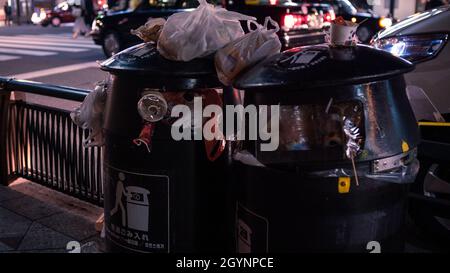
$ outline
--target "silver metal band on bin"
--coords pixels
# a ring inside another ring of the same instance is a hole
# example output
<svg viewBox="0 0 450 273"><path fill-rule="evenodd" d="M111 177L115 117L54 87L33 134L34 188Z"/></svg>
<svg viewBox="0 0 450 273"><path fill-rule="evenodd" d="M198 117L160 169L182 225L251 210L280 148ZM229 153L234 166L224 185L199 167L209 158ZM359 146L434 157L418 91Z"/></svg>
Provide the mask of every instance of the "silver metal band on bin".
<svg viewBox="0 0 450 273"><path fill-rule="evenodd" d="M399 154L391 157L380 159L374 160L372 164L372 173L376 174L377 173L381 173L397 169L398 168L404 166L406 166L413 162L416 157L417 152L416 148L405 153Z"/></svg>

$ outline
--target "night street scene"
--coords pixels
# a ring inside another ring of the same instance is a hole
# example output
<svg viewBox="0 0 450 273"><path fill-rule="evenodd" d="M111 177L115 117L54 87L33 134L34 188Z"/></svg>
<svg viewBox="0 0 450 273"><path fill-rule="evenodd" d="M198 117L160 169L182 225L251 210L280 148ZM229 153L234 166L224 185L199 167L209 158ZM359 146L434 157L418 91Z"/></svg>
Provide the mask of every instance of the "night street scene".
<svg viewBox="0 0 450 273"><path fill-rule="evenodd" d="M400 253L450 253L450 97L447 93L450 85L450 6L448 0L0 0L0 257L14 253L64 253L72 257L77 253L147 253L149 265L158 262L178 270L214 271L221 269L276 270L281 261L303 253ZM151 260L152 253L168 253L169 260Z"/></svg>

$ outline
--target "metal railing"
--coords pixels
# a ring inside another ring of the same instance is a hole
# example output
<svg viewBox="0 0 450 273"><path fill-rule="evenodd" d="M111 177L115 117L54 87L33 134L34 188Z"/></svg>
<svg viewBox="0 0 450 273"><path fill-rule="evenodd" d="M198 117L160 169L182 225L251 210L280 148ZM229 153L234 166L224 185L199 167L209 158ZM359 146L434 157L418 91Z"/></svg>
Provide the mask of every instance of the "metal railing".
<svg viewBox="0 0 450 273"><path fill-rule="evenodd" d="M22 92L81 102L90 91L85 90L28 81L0 78L0 183L7 184L18 176L98 205L102 205L103 201L102 172L102 156L101 149L97 147L83 148L83 137L88 136L88 131L79 128L72 122L69 111L47 106L39 105L21 100L11 100L11 92Z"/></svg>

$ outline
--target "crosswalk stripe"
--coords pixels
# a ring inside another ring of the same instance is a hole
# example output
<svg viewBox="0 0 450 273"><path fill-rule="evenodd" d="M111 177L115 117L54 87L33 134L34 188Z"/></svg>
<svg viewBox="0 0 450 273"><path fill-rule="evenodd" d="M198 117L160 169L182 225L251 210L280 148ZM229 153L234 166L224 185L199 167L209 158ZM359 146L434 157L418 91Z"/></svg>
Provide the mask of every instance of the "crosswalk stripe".
<svg viewBox="0 0 450 273"><path fill-rule="evenodd" d="M88 49L78 48L61 47L51 46L47 46L27 45L18 44L16 43L2 42L1 44L0 42L0 47L11 48L27 49L46 50L75 53L80 52L88 51Z"/></svg>
<svg viewBox="0 0 450 273"><path fill-rule="evenodd" d="M67 38L72 39L72 33L62 33L60 34L39 34L34 36L42 37L57 38ZM82 39L90 39L90 37L86 37L80 36L77 38ZM33 36L33 35L27 34L23 34L19 36Z"/></svg>
<svg viewBox="0 0 450 273"><path fill-rule="evenodd" d="M6 61L10 60L19 59L22 57L17 56L5 55L1 55L0 53L0 61Z"/></svg>
<svg viewBox="0 0 450 273"><path fill-rule="evenodd" d="M28 39L26 40L30 39L34 41L43 41L62 42L74 43L83 44L90 44L90 45L94 44L92 39L82 38L72 39L74 38L68 37L41 37L41 35L18 35L16 36L8 36L11 38Z"/></svg>
<svg viewBox="0 0 450 273"><path fill-rule="evenodd" d="M4 48L0 48L0 53L11 54L25 55L36 56L47 56L54 55L58 54L56 52L44 51L38 51L28 50L18 49Z"/></svg>
<svg viewBox="0 0 450 273"><path fill-rule="evenodd" d="M84 63L74 64L70 65L57 67L37 71L22 73L23 74L10 75L7 77L12 77L20 79L30 79L44 77L57 74L66 73L68 72L80 70L88 68L98 68L98 64L95 62L88 62Z"/></svg>
<svg viewBox="0 0 450 273"><path fill-rule="evenodd" d="M35 36L44 37L71 37L71 34L69 33L61 33L57 34L39 34ZM32 36L32 35L27 34L23 34L23 35Z"/></svg>
<svg viewBox="0 0 450 273"><path fill-rule="evenodd" d="M25 43L37 42L51 44L57 44L57 45L61 44L68 45L91 46L96 46L93 41L78 41L75 39L56 39L34 38L18 37L14 36L0 36L0 42L5 41L13 41Z"/></svg>
<svg viewBox="0 0 450 273"><path fill-rule="evenodd" d="M56 44L59 46L77 47L84 48L98 49L101 48L97 45L91 44L82 44L74 42L70 43L56 42L46 41L48 42L42 41L37 41L29 39L12 38L8 37L9 38L3 38L6 36L0 36L0 43L4 42L17 43L26 44L43 45L47 45L51 46Z"/></svg>

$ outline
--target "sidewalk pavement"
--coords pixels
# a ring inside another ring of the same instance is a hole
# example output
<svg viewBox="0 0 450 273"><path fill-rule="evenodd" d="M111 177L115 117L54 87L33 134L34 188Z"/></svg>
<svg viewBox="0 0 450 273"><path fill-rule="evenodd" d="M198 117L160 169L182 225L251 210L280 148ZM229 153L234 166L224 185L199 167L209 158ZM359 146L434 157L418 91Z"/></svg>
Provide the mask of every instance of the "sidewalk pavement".
<svg viewBox="0 0 450 273"><path fill-rule="evenodd" d="M0 253L11 252L15 253L22 252L67 253L67 244L72 241L80 242L82 253L92 253L105 252L104 242L95 229L95 222L103 211L101 208L26 180L19 178L8 187L0 186ZM407 236L406 253L418 253L441 252L433 243L419 234L413 224L409 223L407 227Z"/></svg>
<svg viewBox="0 0 450 273"><path fill-rule="evenodd" d="M95 222L103 211L101 208L23 179L18 179L8 187L0 186L0 253L9 252L27 252L68 253L67 244L72 241L81 245L81 252L104 252L103 240L95 229Z"/></svg>

